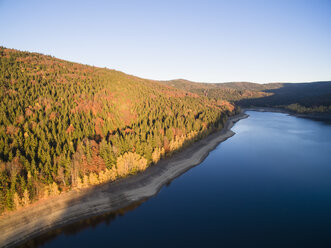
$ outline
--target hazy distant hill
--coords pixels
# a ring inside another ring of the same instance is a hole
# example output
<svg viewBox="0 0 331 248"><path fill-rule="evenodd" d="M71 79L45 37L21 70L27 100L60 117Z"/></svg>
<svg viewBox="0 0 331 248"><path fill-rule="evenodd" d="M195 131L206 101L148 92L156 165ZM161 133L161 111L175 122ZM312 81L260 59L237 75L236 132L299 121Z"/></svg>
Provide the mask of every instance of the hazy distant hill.
<svg viewBox="0 0 331 248"><path fill-rule="evenodd" d="M74 63L35 53L24 52L0 47L0 212L5 209L15 209L36 199L68 190L73 187L83 187L118 178L144 169L152 163L218 128L222 127L228 115L234 114L234 106L223 100L211 100L205 97L153 81L131 76L117 71Z"/></svg>

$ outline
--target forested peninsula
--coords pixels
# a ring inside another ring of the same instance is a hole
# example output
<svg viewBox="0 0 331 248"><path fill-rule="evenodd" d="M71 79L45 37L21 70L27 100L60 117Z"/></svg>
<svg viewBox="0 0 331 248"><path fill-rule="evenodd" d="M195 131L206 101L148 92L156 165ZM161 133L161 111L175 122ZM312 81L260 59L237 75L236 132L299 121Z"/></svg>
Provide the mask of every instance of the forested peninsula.
<svg viewBox="0 0 331 248"><path fill-rule="evenodd" d="M0 213L16 210L37 201L75 189L81 189L105 182L113 181L144 170L161 159L223 127L228 117L236 114L239 110L234 104L222 99L212 98L162 84L161 82L134 77L118 71L74 63L41 54L20 51L1 47L0 52L0 182Z"/></svg>

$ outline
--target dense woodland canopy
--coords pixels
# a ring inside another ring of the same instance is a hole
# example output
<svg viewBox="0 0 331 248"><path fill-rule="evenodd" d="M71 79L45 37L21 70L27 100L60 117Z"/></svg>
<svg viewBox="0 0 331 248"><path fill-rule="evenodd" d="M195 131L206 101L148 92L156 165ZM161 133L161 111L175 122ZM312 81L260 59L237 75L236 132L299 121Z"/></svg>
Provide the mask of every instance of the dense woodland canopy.
<svg viewBox="0 0 331 248"><path fill-rule="evenodd" d="M81 188L126 176L143 170L163 157L168 155L215 130L222 128L228 116L236 112L235 106L220 98L214 99L168 86L156 81L142 79L113 70L74 63L35 53L24 52L0 47L0 212L16 209L42 198L58 194L73 188Z"/></svg>

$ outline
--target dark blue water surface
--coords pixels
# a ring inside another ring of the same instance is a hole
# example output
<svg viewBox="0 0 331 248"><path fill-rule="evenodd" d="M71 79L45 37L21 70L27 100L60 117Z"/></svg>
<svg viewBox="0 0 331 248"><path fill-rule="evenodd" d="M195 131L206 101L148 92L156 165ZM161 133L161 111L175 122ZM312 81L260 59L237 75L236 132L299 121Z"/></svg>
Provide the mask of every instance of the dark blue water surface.
<svg viewBox="0 0 331 248"><path fill-rule="evenodd" d="M106 215L97 219L92 219L83 224L69 227L69 231L58 230L57 236L43 244L41 247L283 247L331 247L331 125L311 120L298 118L284 114L248 111L250 118L239 121L232 130L237 134L221 144L199 165L173 181L168 187L164 187L158 195L146 201L132 211L128 211L123 215Z"/></svg>

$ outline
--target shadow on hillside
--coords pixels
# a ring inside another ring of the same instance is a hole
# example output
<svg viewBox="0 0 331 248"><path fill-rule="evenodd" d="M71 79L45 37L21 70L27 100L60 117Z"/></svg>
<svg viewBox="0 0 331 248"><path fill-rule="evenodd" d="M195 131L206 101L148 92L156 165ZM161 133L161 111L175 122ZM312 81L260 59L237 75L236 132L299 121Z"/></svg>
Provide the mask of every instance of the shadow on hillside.
<svg viewBox="0 0 331 248"><path fill-rule="evenodd" d="M283 105L288 105L296 103L307 107L312 106L317 106L322 105L326 106L331 105L331 82L329 81L327 82L301 83L284 83L280 88L267 90L263 90L263 92L272 93L272 95L264 97L252 99L243 99L235 102L239 105L243 107L249 107L253 106L260 107L275 107Z"/></svg>

